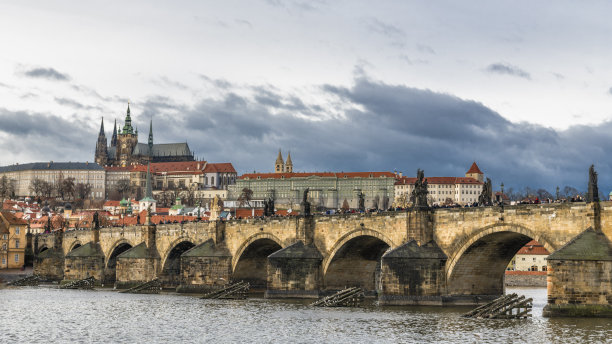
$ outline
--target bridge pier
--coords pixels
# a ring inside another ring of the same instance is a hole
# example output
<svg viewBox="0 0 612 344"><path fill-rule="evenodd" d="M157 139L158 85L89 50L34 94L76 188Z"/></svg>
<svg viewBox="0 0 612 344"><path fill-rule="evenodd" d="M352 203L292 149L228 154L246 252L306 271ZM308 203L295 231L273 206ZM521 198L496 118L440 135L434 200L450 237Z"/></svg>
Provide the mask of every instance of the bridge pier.
<svg viewBox="0 0 612 344"><path fill-rule="evenodd" d="M267 289L265 295L266 298L318 298L322 279L321 268L323 257L317 248L313 244L307 245L301 240L268 256L268 268Z"/></svg>
<svg viewBox="0 0 612 344"><path fill-rule="evenodd" d="M64 277L64 254L62 249L63 239L63 233L58 231L53 234L54 237L53 246L42 251L38 251L39 241L40 236L36 234L35 241L35 253L33 273L40 276L45 280L50 281L61 281Z"/></svg>
<svg viewBox="0 0 612 344"><path fill-rule="evenodd" d="M231 279L232 263L232 255L224 244L216 245L212 238L205 242L196 246L182 254L180 258L181 274L181 283L177 288L177 292L194 293L208 292L215 288L229 283Z"/></svg>
<svg viewBox="0 0 612 344"><path fill-rule="evenodd" d="M612 243L601 231L590 229L585 231L548 257L547 274L548 302L543 311L544 317L612 317Z"/></svg>
<svg viewBox="0 0 612 344"><path fill-rule="evenodd" d="M92 241L73 250L66 255L64 261L64 278L61 283L64 284L90 277L94 277L99 285L104 279L105 261L105 257L99 242L99 229L92 229Z"/></svg>
<svg viewBox="0 0 612 344"><path fill-rule="evenodd" d="M390 251L383 255L381 265L381 288L379 299L380 305L443 305L443 297L446 293L445 265L448 258L433 240L421 246L412 240L407 243Z"/></svg>
<svg viewBox="0 0 612 344"><path fill-rule="evenodd" d="M116 278L115 287L118 289L127 289L152 280L158 277L161 269L160 256L157 249L156 242L156 226L147 219L147 225L142 226L142 234L144 241L120 254L117 256L116 273Z"/></svg>

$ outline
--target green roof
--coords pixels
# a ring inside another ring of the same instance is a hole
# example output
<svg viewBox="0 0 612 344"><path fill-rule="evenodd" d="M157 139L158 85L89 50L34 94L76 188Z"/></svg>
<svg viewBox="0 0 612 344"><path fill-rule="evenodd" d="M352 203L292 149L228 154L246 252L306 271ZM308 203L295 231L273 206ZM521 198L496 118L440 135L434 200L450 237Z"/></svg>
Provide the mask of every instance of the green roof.
<svg viewBox="0 0 612 344"><path fill-rule="evenodd" d="M386 253L383 257L384 259L391 258L416 259L447 259L446 255L439 247L435 241L431 241L427 243L420 247L415 240L412 240L407 243L396 248Z"/></svg>
<svg viewBox="0 0 612 344"><path fill-rule="evenodd" d="M612 242L601 231L596 231L592 228L589 228L574 238L565 245L547 257L547 260L579 260L602 261L612 261Z"/></svg>
<svg viewBox="0 0 612 344"><path fill-rule="evenodd" d="M313 245L306 245L301 241L297 241L297 242L287 247L275 252L268 256L268 258L273 259L281 259L285 258L300 259L315 259L322 260L323 257L317 248Z"/></svg>
<svg viewBox="0 0 612 344"><path fill-rule="evenodd" d="M116 259L127 258L141 259L148 258L157 258L158 255L155 254L156 251L152 252L147 247L145 241L139 244L118 255Z"/></svg>
<svg viewBox="0 0 612 344"><path fill-rule="evenodd" d="M104 254L99 244L99 243L90 242L73 250L66 255L66 257L104 257Z"/></svg>
<svg viewBox="0 0 612 344"><path fill-rule="evenodd" d="M228 249L224 247L217 247L212 239L210 239L205 242L192 248L184 253L183 253L182 257L232 257L232 256Z"/></svg>

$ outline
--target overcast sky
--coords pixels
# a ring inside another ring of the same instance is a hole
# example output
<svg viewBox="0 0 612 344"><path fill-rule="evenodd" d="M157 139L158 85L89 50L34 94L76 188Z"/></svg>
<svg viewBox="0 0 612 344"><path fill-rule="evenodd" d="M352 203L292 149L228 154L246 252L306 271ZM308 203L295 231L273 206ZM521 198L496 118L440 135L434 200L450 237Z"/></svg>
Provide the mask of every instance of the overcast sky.
<svg viewBox="0 0 612 344"><path fill-rule="evenodd" d="M156 143L187 141L199 157L211 162L232 162L239 172L271 171L279 148L290 152L297 171L401 171L412 176L421 167L430 176L462 176L474 160L496 185L546 187L571 185L585 190L589 164L596 164L603 192L612 188L611 134L612 130L612 1L537 1L296 1L270 0L266 1L86 1L25 1L0 3L0 165L38 161L92 161L100 119L104 116L108 138L115 118L122 124L128 99L142 142L147 140L149 119L153 118Z"/></svg>

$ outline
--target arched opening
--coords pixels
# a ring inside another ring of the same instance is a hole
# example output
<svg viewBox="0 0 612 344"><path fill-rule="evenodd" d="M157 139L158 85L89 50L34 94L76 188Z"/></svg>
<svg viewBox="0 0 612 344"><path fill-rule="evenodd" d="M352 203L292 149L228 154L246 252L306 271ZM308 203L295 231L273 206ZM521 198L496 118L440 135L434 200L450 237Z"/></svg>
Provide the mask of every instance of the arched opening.
<svg viewBox="0 0 612 344"><path fill-rule="evenodd" d="M37 254L40 254L45 251L48 250L48 247L44 246L40 248L39 247Z"/></svg>
<svg viewBox="0 0 612 344"><path fill-rule="evenodd" d="M73 245L69 252L71 252L80 247L81 247L81 244L79 243L77 243Z"/></svg>
<svg viewBox="0 0 612 344"><path fill-rule="evenodd" d="M460 255L456 258L447 275L447 287L450 295L504 295L504 279L506 268L518 251L533 238L525 234L509 231L501 231L485 235L468 245Z"/></svg>
<svg viewBox="0 0 612 344"><path fill-rule="evenodd" d="M175 287L179 285L181 281L181 277L180 260L181 255L196 245L191 242L187 241L182 241L175 246L169 253L167 257L163 266L161 280L165 287Z"/></svg>
<svg viewBox="0 0 612 344"><path fill-rule="evenodd" d="M389 245L382 240L372 236L366 235L356 237L349 240L345 243L336 251L329 264L325 273L324 280L325 288L329 290L338 290L350 287L359 287L367 291L375 291L378 286L378 282L380 274L381 260L382 255L389 249Z"/></svg>
<svg viewBox="0 0 612 344"><path fill-rule="evenodd" d="M132 245L125 243L121 243L115 247L110 256L107 263L105 271L105 284L111 284L115 283L116 279L116 274L117 256L132 248Z"/></svg>
<svg viewBox="0 0 612 344"><path fill-rule="evenodd" d="M254 241L246 247L238 259L232 277L234 281L238 281L242 280L250 283L252 290L265 290L267 286L267 272L268 256L282 248L279 244L272 240L267 238L263 238Z"/></svg>

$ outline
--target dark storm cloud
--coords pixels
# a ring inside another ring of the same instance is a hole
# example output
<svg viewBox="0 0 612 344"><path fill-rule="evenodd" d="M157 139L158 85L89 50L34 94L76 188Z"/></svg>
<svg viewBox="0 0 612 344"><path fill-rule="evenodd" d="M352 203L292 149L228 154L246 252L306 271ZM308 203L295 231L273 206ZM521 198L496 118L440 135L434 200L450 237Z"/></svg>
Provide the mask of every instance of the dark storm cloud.
<svg viewBox="0 0 612 344"><path fill-rule="evenodd" d="M326 84L320 88L329 97L335 97L346 109L341 118L321 119L319 111L324 113L328 107L306 105L304 101L293 100L295 111L286 103L290 96L280 94L275 89L262 86L253 96L242 96L228 91L222 99L204 99L194 108L188 109L160 134L162 142L172 142L182 137L205 159L212 162L232 161L240 172L270 171L279 148L291 151L296 171L340 171L399 170L412 176L418 167L425 169L426 175L449 176L462 176L473 161L477 161L480 167L497 185L502 181L509 187L544 187L552 191L555 186L571 185L583 190L586 183L588 166L593 162L600 173L601 190L607 190L612 184L605 176L612 174L612 167L606 152L612 141L608 134L612 129L612 123L605 123L598 126L575 126L563 132L532 124L511 122L480 103L432 91L382 83L365 78L358 78L352 88ZM313 117L298 115L302 110L311 113Z"/></svg>
<svg viewBox="0 0 612 344"><path fill-rule="evenodd" d="M503 63L496 63L489 65L486 69L487 72L492 73L510 75L530 80L531 78L530 74L518 67L509 64Z"/></svg>
<svg viewBox="0 0 612 344"><path fill-rule="evenodd" d="M59 81L65 81L70 80L70 77L66 74L59 72L53 68L33 68L23 72L24 75L33 78L42 78L50 80Z"/></svg>
<svg viewBox="0 0 612 344"><path fill-rule="evenodd" d="M96 142L91 140L97 138L97 132L83 116L74 115L68 119L58 116L22 111L12 111L0 107L0 144L4 151L3 159L7 159L12 153L15 161L25 162L54 160L59 161L73 161L77 160L88 161L93 161L93 149ZM91 149L83 148L91 145ZM6 163L2 160L1 164Z"/></svg>

